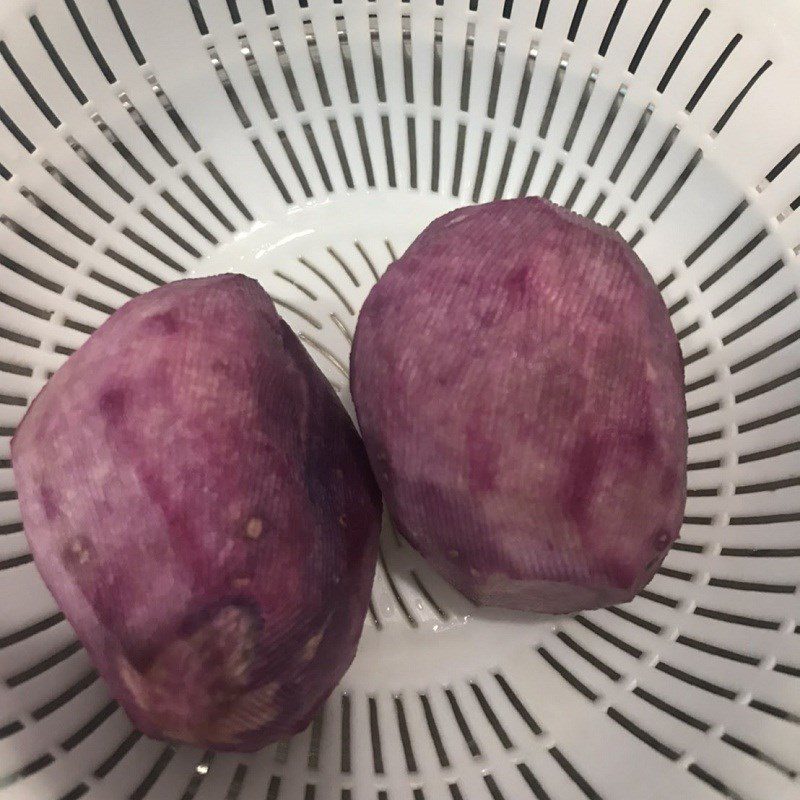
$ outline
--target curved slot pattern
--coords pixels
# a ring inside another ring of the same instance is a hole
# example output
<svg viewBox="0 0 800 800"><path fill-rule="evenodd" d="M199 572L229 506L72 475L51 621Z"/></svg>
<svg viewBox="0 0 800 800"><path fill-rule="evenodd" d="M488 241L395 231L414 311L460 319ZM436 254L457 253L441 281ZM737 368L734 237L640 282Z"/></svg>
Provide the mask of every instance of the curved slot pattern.
<svg viewBox="0 0 800 800"><path fill-rule="evenodd" d="M124 0L61 0L9 13L0 40L0 461L0 592L13 600L0 628L0 742L17 760L0 763L0 787L66 799L115 796L145 800L337 798L606 798L624 796L619 777L581 738L590 731L688 797L794 796L800 770L800 660L796 616L800 468L798 284L797 183L800 151L791 107L777 121L766 97L797 75L793 57L726 8L674 0L590 2L274 3L269 0L187 0L158 7ZM11 471L9 438L37 389L104 319L127 299L179 277L232 268L228 248L263 235L263 254L246 263L346 401L350 349L359 308L371 286L430 218L457 204L540 194L617 230L652 269L682 345L689 421L689 490L683 535L652 582L631 604L542 624L471 607L398 538L386 532L362 650L342 690L300 736L253 758L195 753L150 742L130 729L36 577L23 533ZM748 158L756 140L765 163ZM742 161L726 172L731 152Z"/></svg>

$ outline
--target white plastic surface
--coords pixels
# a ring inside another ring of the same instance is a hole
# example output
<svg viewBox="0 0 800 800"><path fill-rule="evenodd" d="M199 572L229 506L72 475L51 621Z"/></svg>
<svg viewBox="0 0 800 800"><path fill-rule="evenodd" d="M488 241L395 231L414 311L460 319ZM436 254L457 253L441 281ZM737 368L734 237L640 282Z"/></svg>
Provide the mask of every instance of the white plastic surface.
<svg viewBox="0 0 800 800"><path fill-rule="evenodd" d="M746 0L373 0L5 0L0 11L0 686L0 799L5 800L538 800L797 799L800 793L800 306L799 300L800 200L799 11L790 2L752 3ZM111 699L29 561L9 460L9 438L30 399L84 337L128 297L176 277L235 270L258 277L348 404L346 367L357 311L376 277L430 219L455 205L520 194L544 194L619 230L636 248L661 286L685 355L690 431L689 497L683 536L648 589L630 605L560 619L473 609L386 529L367 625L356 662L313 726L295 739L252 756L216 755L142 739Z"/></svg>

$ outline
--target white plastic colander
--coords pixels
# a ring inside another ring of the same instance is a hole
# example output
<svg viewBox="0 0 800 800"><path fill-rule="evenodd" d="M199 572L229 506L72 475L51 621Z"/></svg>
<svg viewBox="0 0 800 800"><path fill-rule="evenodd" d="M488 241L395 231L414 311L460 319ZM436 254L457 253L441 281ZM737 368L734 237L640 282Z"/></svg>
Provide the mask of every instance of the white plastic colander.
<svg viewBox="0 0 800 800"><path fill-rule="evenodd" d="M3 0L0 21L0 796L4 800L539 800L797 800L800 796L800 217L800 8L787 0L413 0ZM348 675L307 732L252 756L206 753L142 738L114 702L43 584L28 554L9 459L9 437L31 399L62 362L110 312L134 295L181 276L239 270L260 279L348 405L347 358L358 309L378 275L430 219L457 205L522 194L542 194L617 229L635 246L662 289L683 348L689 421L689 496L682 537L649 587L629 605L559 619L475 609L387 529L360 651Z"/></svg>

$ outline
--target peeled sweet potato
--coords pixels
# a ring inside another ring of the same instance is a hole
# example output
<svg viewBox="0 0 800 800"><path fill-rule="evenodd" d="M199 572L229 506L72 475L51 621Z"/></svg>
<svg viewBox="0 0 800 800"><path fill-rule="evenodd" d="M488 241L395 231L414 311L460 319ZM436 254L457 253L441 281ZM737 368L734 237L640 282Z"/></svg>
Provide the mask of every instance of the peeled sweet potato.
<svg viewBox="0 0 800 800"><path fill-rule="evenodd" d="M399 531L457 588L476 603L551 613L566 613L630 600L650 579L679 532L685 500L687 432L681 352L666 308L647 270L620 235L541 199L525 198L460 209L435 220L389 268L368 296L359 318L351 360L351 389L365 444L388 509Z"/></svg>
<svg viewBox="0 0 800 800"><path fill-rule="evenodd" d="M382 504L359 436L333 390L255 281L235 275L175 282L127 303L107 320L50 380L28 410L12 441L13 466L27 535L40 573L117 698L137 726L148 735L224 750L253 750L304 728L352 661L365 617L376 558Z"/></svg>

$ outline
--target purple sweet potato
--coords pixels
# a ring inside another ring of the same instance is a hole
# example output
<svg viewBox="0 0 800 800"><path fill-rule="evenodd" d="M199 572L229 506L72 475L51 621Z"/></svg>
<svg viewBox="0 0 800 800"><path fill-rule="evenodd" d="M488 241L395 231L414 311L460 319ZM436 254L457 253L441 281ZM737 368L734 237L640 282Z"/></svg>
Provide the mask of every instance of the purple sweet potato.
<svg viewBox="0 0 800 800"><path fill-rule="evenodd" d="M399 531L462 593L477 603L551 613L566 613L630 600L650 579L679 532L685 500L687 432L681 355L665 304L645 267L620 235L540 199L524 198L456 210L434 221L375 285L360 314L352 354L351 387L362 434L387 507Z"/></svg>
<svg viewBox="0 0 800 800"><path fill-rule="evenodd" d="M361 441L337 396L256 282L235 274L173 283L133 300L110 317L50 380L31 406L12 440L12 458L26 532L40 573L116 696L135 724L147 735L225 750L253 750L304 728L352 661L365 617L376 558L382 504Z"/></svg>

